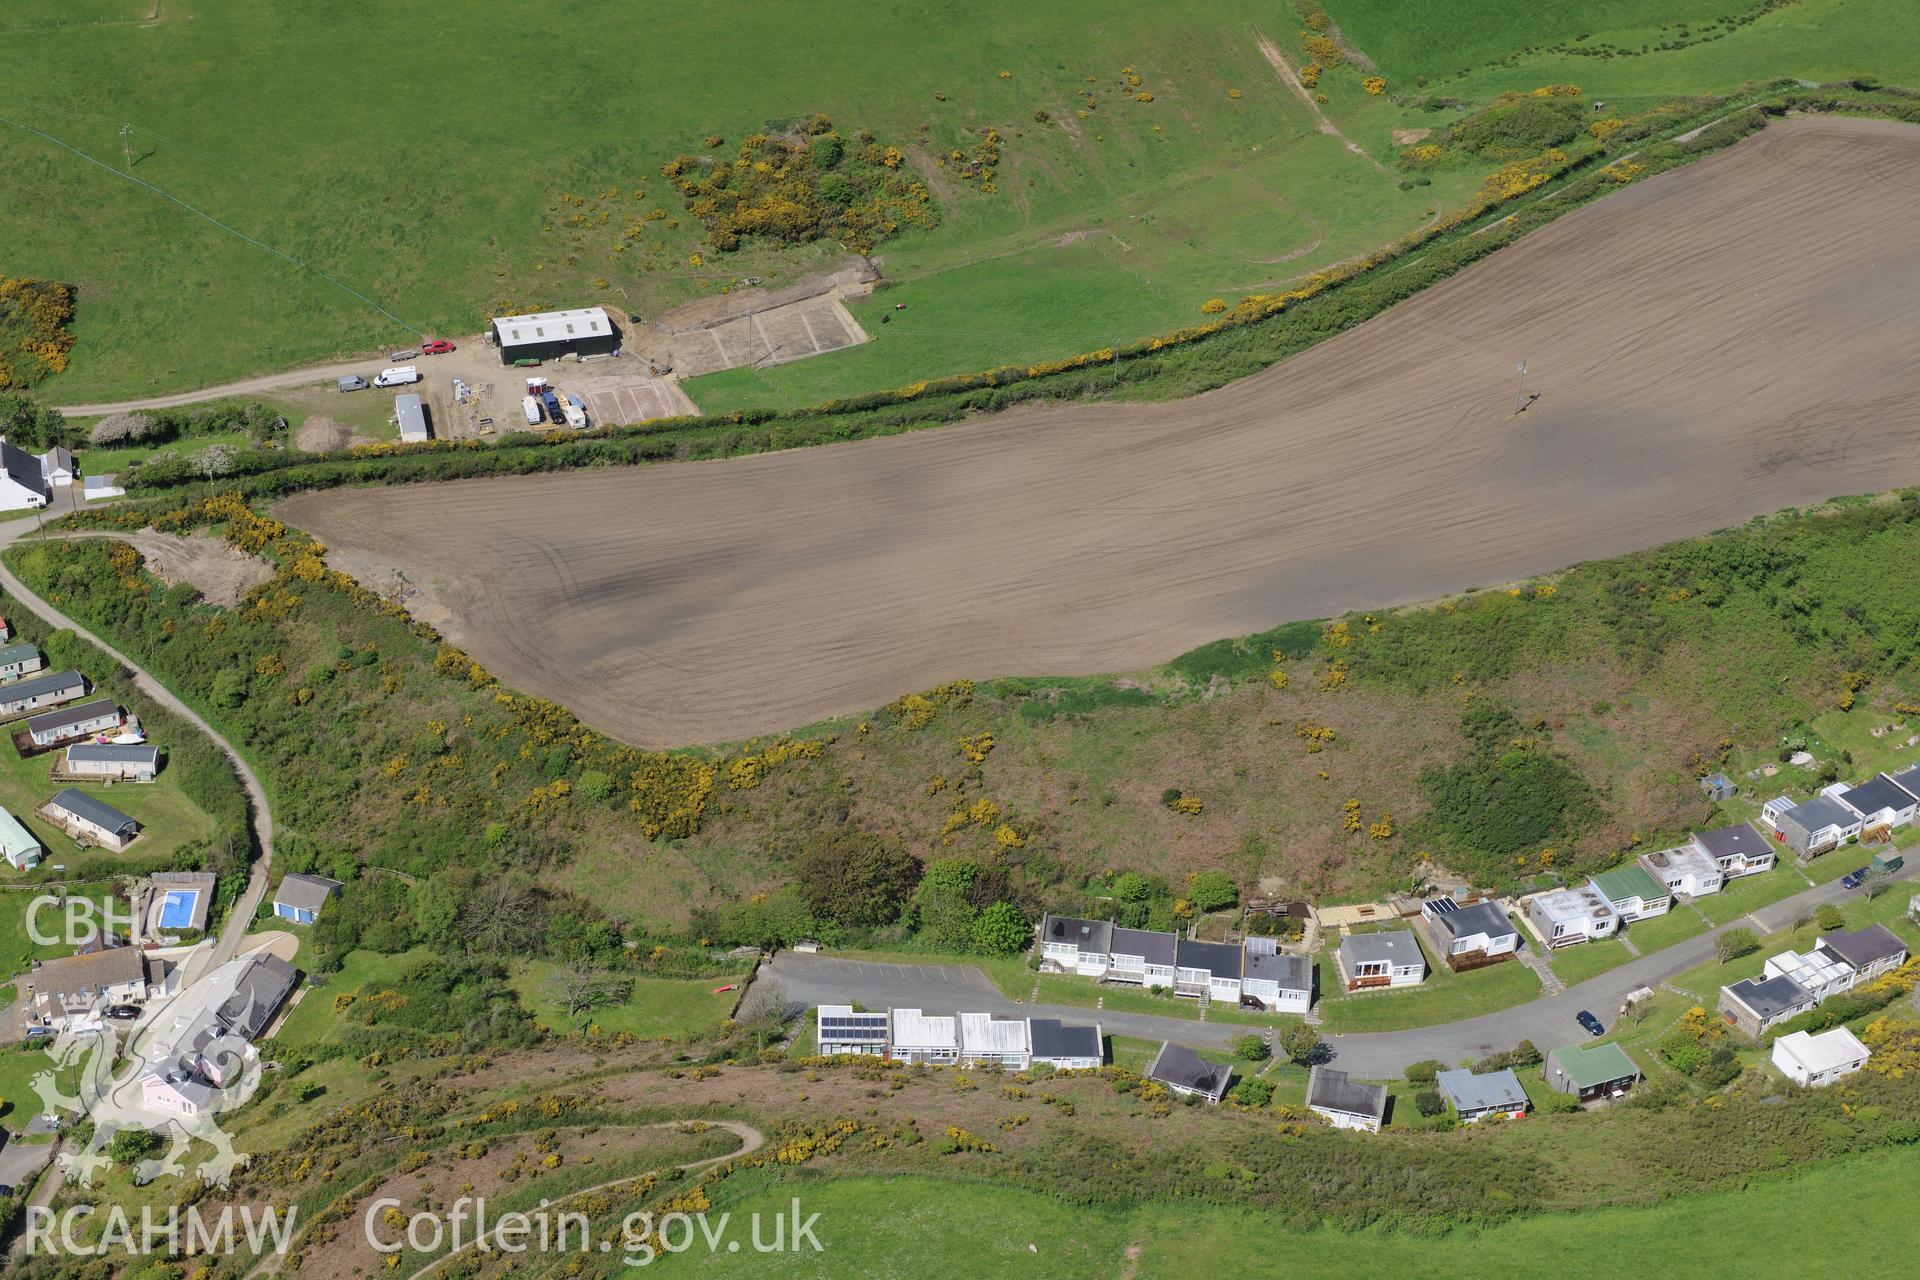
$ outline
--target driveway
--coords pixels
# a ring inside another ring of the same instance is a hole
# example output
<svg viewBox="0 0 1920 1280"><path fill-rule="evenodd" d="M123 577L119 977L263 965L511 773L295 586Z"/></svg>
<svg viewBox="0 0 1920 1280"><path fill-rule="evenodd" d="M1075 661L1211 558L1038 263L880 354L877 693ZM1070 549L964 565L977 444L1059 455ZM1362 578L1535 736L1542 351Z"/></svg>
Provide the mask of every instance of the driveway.
<svg viewBox="0 0 1920 1280"><path fill-rule="evenodd" d="M1557 994L1476 1018L1401 1031L1324 1036L1338 1066L1364 1079L1394 1079L1415 1062L1433 1058L1455 1064L1510 1048L1524 1038L1544 1052L1588 1039L1573 1019L1584 1008L1610 1021L1632 989L1656 985L1713 958L1715 938L1726 929L1746 925L1768 933L1788 926L1802 914L1856 895L1835 881L1803 891L1701 935L1635 959ZM919 1007L938 1014L961 1010L1023 1014L1085 1024L1097 1020L1107 1033L1145 1039L1165 1039L1201 1048L1223 1048L1248 1030L1247 1026L1071 1006L1028 1004L1004 996L974 967L865 962L828 956L782 953L761 969L761 977L781 980L793 1005L858 1002L870 1007ZM1894 877L1903 881L1920 869L1910 865Z"/></svg>

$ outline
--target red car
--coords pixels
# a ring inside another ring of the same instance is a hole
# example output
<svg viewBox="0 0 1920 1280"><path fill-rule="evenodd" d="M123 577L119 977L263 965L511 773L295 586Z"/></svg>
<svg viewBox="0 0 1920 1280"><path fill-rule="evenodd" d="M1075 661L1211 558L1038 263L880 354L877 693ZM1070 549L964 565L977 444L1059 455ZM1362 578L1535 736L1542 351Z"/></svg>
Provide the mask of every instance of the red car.
<svg viewBox="0 0 1920 1280"><path fill-rule="evenodd" d="M454 352L456 348L455 344L446 340L433 340L422 343L421 349L422 355L444 354Z"/></svg>

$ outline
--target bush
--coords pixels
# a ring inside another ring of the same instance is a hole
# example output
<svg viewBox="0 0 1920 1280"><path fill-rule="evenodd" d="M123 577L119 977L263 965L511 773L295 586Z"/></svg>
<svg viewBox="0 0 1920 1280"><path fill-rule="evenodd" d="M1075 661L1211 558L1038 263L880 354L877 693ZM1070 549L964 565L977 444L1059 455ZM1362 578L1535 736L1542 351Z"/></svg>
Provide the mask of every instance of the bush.
<svg viewBox="0 0 1920 1280"><path fill-rule="evenodd" d="M1202 912L1217 911L1233 905L1238 899L1237 887L1223 871L1209 870L1193 874L1188 879L1188 899L1195 909Z"/></svg>
<svg viewBox="0 0 1920 1280"><path fill-rule="evenodd" d="M1761 948L1760 940L1753 929L1741 925L1726 930L1716 937L1714 947L1715 956L1722 964L1753 954Z"/></svg>
<svg viewBox="0 0 1920 1280"><path fill-rule="evenodd" d="M1819 906L1815 918L1822 932L1830 932L1844 929L1846 922L1845 914L1837 905L1829 903Z"/></svg>
<svg viewBox="0 0 1920 1280"><path fill-rule="evenodd" d="M1405 1077L1410 1083L1421 1084L1430 1084L1434 1082L1439 1071L1446 1069L1446 1064L1437 1060L1423 1060L1409 1065L1405 1072Z"/></svg>
<svg viewBox="0 0 1920 1280"><path fill-rule="evenodd" d="M1237 1038L1233 1043L1233 1054L1236 1058L1247 1061L1261 1061L1269 1058L1268 1048L1264 1037L1257 1033L1248 1033Z"/></svg>
<svg viewBox="0 0 1920 1280"><path fill-rule="evenodd" d="M1324 1046L1322 1041L1312 1027L1305 1024L1290 1024L1281 1029L1277 1037L1278 1046L1291 1062L1298 1065L1310 1065L1321 1056Z"/></svg>
<svg viewBox="0 0 1920 1280"><path fill-rule="evenodd" d="M1443 1098L1437 1090L1421 1090L1415 1094L1414 1100L1417 1111L1424 1117L1434 1117L1445 1113L1447 1109Z"/></svg>
<svg viewBox="0 0 1920 1280"><path fill-rule="evenodd" d="M1251 1108L1264 1108L1271 1104L1275 1087L1267 1080L1256 1078L1245 1078L1235 1085L1231 1095L1234 1101L1240 1105Z"/></svg>

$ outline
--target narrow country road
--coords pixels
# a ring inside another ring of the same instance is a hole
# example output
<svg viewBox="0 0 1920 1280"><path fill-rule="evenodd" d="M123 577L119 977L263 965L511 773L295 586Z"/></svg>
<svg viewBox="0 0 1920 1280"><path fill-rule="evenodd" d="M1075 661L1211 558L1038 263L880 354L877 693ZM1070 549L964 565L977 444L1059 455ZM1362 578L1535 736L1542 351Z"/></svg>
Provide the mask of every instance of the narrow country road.
<svg viewBox="0 0 1920 1280"><path fill-rule="evenodd" d="M384 354L376 352L356 358L258 376L190 391L111 403L59 405L52 406L69 417L94 417L116 413L166 409L230 397L302 386L354 374L368 375L386 361Z"/></svg>
<svg viewBox="0 0 1920 1280"><path fill-rule="evenodd" d="M1755 924L1768 933L1789 926L1801 914L1856 894L1835 880L1800 892L1689 939L1639 957L1555 995L1544 995L1521 1005L1461 1021L1391 1032L1323 1035L1338 1066L1362 1079L1389 1079L1401 1075L1410 1064L1433 1058L1455 1064L1511 1048L1522 1039L1530 1040L1543 1052L1588 1038L1574 1019L1579 1010L1591 1010L1609 1023L1632 989L1655 985L1713 958L1715 938L1727 928ZM784 952L760 970L763 978L780 980L793 1006L858 1001L871 1008L918 1007L941 1014L962 1010L1022 1014L1080 1023L1098 1022L1106 1033L1145 1039L1165 1039L1201 1048L1225 1048L1251 1028L1245 1025L1085 1007L1026 1003L1006 997L974 966L882 963ZM1912 877L1920 866L1908 866L1895 879ZM1699 995L1711 1005L1716 993L1702 991ZM1087 979L1090 997L1098 989Z"/></svg>
<svg viewBox="0 0 1920 1280"><path fill-rule="evenodd" d="M196 950L185 974L183 985L190 985L210 970L233 957L266 892L274 849L274 825L268 798L262 782L236 748L207 721L147 671L30 590L4 564L0 562L0 590L51 627L70 631L102 650L112 660L132 673L138 689L205 734L229 758L248 795L249 815L259 848L245 889L235 903L214 945ZM0 524L0 553L39 528L39 520L31 518ZM45 514L52 516L68 513L57 503Z"/></svg>

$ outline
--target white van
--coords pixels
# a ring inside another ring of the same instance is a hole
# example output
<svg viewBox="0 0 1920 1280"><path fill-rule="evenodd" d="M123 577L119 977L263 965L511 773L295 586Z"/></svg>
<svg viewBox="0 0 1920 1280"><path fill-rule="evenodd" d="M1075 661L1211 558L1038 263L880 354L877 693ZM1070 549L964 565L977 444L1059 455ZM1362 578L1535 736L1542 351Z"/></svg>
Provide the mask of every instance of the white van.
<svg viewBox="0 0 1920 1280"><path fill-rule="evenodd" d="M540 402L534 395L529 395L523 398L523 412L526 422L531 426L538 426L543 420L543 410Z"/></svg>
<svg viewBox="0 0 1920 1280"><path fill-rule="evenodd" d="M397 366L384 369L374 378L373 386L382 388L421 382L422 376L415 366Z"/></svg>

